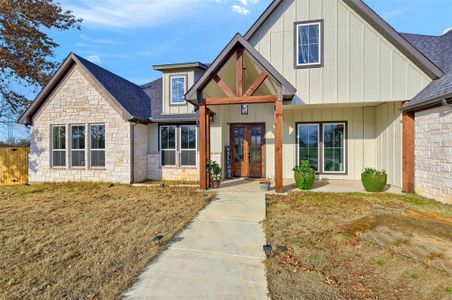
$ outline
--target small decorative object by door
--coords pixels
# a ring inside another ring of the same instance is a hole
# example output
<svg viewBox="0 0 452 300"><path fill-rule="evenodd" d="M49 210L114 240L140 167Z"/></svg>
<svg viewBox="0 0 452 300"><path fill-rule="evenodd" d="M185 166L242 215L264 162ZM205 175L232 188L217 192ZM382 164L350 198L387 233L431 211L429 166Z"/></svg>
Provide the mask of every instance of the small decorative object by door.
<svg viewBox="0 0 452 300"><path fill-rule="evenodd" d="M212 183L212 187L215 189L218 189L220 185L222 177L222 169L219 164L215 161L209 160L207 164L207 172L208 172Z"/></svg>
<svg viewBox="0 0 452 300"><path fill-rule="evenodd" d="M294 177L296 184L297 187L302 190L309 190L313 187L315 179L315 171L311 166L309 161L307 160L303 160L301 161L300 161L299 165L294 167L292 170L294 171Z"/></svg>
<svg viewBox="0 0 452 300"><path fill-rule="evenodd" d="M383 191L386 185L387 181L387 175L385 170L378 170L374 168L365 168L362 173L361 176L361 180L364 187L368 192L379 192Z"/></svg>
<svg viewBox="0 0 452 300"><path fill-rule="evenodd" d="M262 181L259 182L260 189L264 191L269 191L271 186L272 180L272 178L267 177L267 178L262 180Z"/></svg>

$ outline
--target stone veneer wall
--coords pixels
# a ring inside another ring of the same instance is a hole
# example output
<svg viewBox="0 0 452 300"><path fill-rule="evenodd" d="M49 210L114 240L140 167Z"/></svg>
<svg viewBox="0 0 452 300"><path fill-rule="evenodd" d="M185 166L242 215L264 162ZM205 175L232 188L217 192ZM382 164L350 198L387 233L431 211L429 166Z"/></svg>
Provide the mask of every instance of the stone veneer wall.
<svg viewBox="0 0 452 300"><path fill-rule="evenodd" d="M432 109L416 112L415 117L415 192L428 198L432 198L443 203L452 204L452 109L444 107L438 107Z"/></svg>
<svg viewBox="0 0 452 300"><path fill-rule="evenodd" d="M199 181L199 151L197 154L197 158L198 166L194 167L164 167L160 166L160 153L158 152L148 153L148 173L149 179L154 180L166 180L189 181ZM176 165L179 165L178 160L179 155L176 155Z"/></svg>
<svg viewBox="0 0 452 300"><path fill-rule="evenodd" d="M29 163L29 182L95 181L130 183L131 175L130 135L131 135L130 123L124 120L121 113L85 71L80 66L75 66L68 73L61 83L49 97L50 97L33 118L33 125L31 129L31 149ZM90 123L104 123L106 127L106 166L102 169L92 169L88 167L88 150L85 154L86 167L80 168L69 168L69 124L88 124ZM50 135L51 125L66 125L66 168L52 168L50 160L51 145Z"/></svg>

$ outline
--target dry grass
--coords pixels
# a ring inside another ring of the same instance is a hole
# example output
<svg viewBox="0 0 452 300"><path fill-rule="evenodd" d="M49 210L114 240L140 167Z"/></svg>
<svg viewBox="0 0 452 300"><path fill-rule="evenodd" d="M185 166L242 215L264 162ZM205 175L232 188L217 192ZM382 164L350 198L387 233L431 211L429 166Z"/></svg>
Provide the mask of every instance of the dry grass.
<svg viewBox="0 0 452 300"><path fill-rule="evenodd" d="M180 231L209 200L212 195L207 196L190 187L134 187L126 185L90 184L74 184L69 183L0 188L0 299L108 299L117 298L134 280L156 255L159 250L151 240L155 235L162 233L166 242Z"/></svg>
<svg viewBox="0 0 452 300"><path fill-rule="evenodd" d="M269 202L265 227L267 239L274 247L276 253L266 261L270 294L273 299L451 299L452 279L447 273L432 268L361 239L350 230L350 226L357 220L366 216L379 207L390 210L413 210L425 212L424 217L430 215L447 218L452 217L452 207L416 196L404 196L392 194L339 194L317 193L292 193L287 196L274 196Z"/></svg>

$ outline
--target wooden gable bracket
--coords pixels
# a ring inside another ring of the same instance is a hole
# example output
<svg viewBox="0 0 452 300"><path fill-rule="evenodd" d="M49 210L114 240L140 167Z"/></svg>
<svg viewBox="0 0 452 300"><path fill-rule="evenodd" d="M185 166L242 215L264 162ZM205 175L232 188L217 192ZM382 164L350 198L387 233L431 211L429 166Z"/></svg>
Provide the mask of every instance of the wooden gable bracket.
<svg viewBox="0 0 452 300"><path fill-rule="evenodd" d="M243 64L244 50L239 48L236 52L236 92L234 93L230 87L222 80L217 73L213 78L214 80L227 97L213 98L208 98L204 101L206 105L217 105L240 104L267 103L272 103L277 101L278 99L276 95L254 96L255 93L263 83L269 76L267 72L262 71L250 86L245 93L243 93L244 63Z"/></svg>

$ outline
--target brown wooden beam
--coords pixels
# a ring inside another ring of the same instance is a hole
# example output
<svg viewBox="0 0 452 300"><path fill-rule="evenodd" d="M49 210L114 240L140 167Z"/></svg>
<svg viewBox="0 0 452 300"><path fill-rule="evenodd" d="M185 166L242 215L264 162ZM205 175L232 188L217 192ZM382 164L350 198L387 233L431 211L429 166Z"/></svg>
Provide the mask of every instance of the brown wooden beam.
<svg viewBox="0 0 452 300"><path fill-rule="evenodd" d="M415 154L415 116L414 112L403 112L402 116L403 136L403 165L402 192L415 192L415 163L414 158Z"/></svg>
<svg viewBox="0 0 452 300"><path fill-rule="evenodd" d="M236 55L236 95L238 96L242 96L243 94L243 67L244 69L243 60L243 49L238 49Z"/></svg>
<svg viewBox="0 0 452 300"><path fill-rule="evenodd" d="M283 192L283 101L276 101L275 106L275 114L274 118L275 126L275 189L277 193Z"/></svg>
<svg viewBox="0 0 452 300"><path fill-rule="evenodd" d="M207 106L208 105L220 105L241 104L247 104L268 103L273 103L277 101L278 100L277 96L271 95L267 96L252 96L234 97L212 98L206 98L205 102Z"/></svg>
<svg viewBox="0 0 452 300"><path fill-rule="evenodd" d="M244 96L253 96L256 91L263 83L268 76L268 73L267 73L263 71L263 72L260 73L256 79L251 85L245 93Z"/></svg>
<svg viewBox="0 0 452 300"><path fill-rule="evenodd" d="M210 111L207 107L206 112L206 164L211 158L211 145L210 126ZM206 186L209 187L211 186L211 182L209 174L206 173Z"/></svg>
<svg viewBox="0 0 452 300"><path fill-rule="evenodd" d="M217 75L215 75L214 78L214 80L220 88L226 95L226 96L231 97L236 97L236 95L222 79Z"/></svg>
<svg viewBox="0 0 452 300"><path fill-rule="evenodd" d="M206 122L207 108L204 103L199 106L199 132L200 136L199 140L200 156L200 169L199 167L200 173L200 189L204 190L208 187L206 167L207 165L207 126Z"/></svg>

